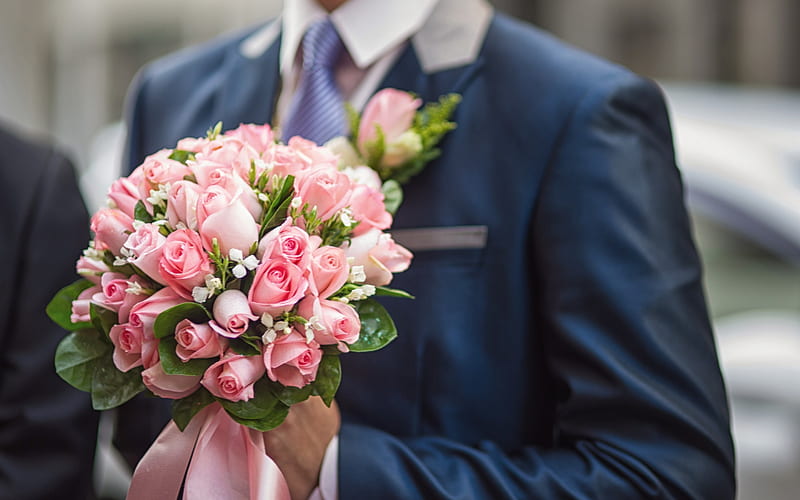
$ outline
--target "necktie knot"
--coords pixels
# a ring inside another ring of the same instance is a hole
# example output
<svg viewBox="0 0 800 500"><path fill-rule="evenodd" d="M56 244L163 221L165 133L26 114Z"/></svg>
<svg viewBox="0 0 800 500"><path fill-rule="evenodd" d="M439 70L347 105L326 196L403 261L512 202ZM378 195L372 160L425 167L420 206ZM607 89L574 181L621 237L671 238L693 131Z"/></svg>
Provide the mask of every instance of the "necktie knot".
<svg viewBox="0 0 800 500"><path fill-rule="evenodd" d="M304 36L302 44L303 52L303 65L305 70L310 70L320 67L330 71L334 66L341 55L343 49L343 45L338 33L330 19L326 18L311 25Z"/></svg>

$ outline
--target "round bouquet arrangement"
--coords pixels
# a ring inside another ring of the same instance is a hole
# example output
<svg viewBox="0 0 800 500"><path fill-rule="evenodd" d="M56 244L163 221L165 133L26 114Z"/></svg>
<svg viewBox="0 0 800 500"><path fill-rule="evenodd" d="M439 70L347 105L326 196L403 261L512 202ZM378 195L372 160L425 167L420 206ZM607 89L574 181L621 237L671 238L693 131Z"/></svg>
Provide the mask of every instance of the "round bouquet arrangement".
<svg viewBox="0 0 800 500"><path fill-rule="evenodd" d="M95 212L90 223L95 237L75 266L82 279L58 292L46 310L55 322L70 331L57 348L55 362L58 375L77 388L90 392L95 410L118 407L143 390L172 401L172 421L136 469L134 484L145 461L140 498L148 498L154 470L172 477L174 493L185 476L185 494L189 494L193 466L196 470L195 492L207 487L204 471L229 468L222 481L229 482L244 469L244 487L287 496L280 472L269 459L257 432L273 429L285 419L291 405L317 395L329 406L341 381L340 353L378 350L398 336L390 315L372 296L412 297L405 292L388 288L394 273L407 269L413 256L387 233L403 195L400 186L439 153L435 145L455 125L447 120L459 99L451 95L418 111L421 101L404 92L385 88L368 103L363 116L349 110L354 137L333 139L325 147L295 136L285 144L276 141L270 125L243 125L222 134L220 123L203 138L187 138L146 158L129 176L115 180L108 192L108 207ZM231 450L241 450L248 464L230 465ZM272 485L257 486L266 477L278 477ZM228 459L217 456L227 448Z"/></svg>

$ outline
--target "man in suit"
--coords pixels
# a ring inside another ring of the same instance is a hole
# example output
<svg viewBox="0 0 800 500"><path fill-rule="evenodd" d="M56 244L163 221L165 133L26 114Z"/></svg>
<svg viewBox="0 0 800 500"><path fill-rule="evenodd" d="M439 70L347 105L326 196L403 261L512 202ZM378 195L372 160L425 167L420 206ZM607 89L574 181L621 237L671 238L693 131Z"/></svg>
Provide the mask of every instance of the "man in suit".
<svg viewBox="0 0 800 500"><path fill-rule="evenodd" d="M143 69L130 96L128 159L132 168L147 155L185 136L199 135L220 119L230 128L242 122L282 122L291 109L292 96L302 83L300 44L306 29L327 15L347 49L335 72L343 96L359 108L377 88L391 87L412 91L428 102L453 91L464 97L453 119L459 127L442 142L442 155L405 187L405 200L395 219L395 235L416 253L411 268L392 283L417 295L414 301L386 301L401 336L382 352L343 358L343 384L336 398L342 413L310 405L290 414L288 424L268 433L268 449L286 475L295 498L304 497L319 480L324 495L333 483L340 498L734 498L734 466L726 400L701 287L701 272L682 200L682 184L675 165L669 122L659 88L625 70L564 45L536 28L495 13L483 0L370 0L326 1L296 0L285 4L283 17L260 29L220 39L161 60Z"/></svg>
<svg viewBox="0 0 800 500"><path fill-rule="evenodd" d="M54 498L85 499L91 496L93 462L98 424L97 413L92 410L88 395L73 388L56 375L54 365L55 348L65 333L46 316L45 307L59 289L75 280L75 262L88 240L88 216L79 192L71 163L51 147L22 139L0 127L0 184L6 189L0 200L0 211L4 214L3 237L0 243L0 337L0 498L9 500Z"/></svg>

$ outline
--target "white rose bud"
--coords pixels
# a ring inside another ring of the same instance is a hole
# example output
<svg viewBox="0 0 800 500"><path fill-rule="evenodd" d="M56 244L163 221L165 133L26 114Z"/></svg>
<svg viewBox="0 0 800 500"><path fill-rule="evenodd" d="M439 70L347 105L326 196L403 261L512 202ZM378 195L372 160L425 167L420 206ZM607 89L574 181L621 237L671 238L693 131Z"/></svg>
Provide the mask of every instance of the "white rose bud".
<svg viewBox="0 0 800 500"><path fill-rule="evenodd" d="M360 165L364 163L360 156L347 138L340 136L327 141L324 146L329 149L335 154L339 156L339 167L342 168L352 166Z"/></svg>
<svg viewBox="0 0 800 500"><path fill-rule="evenodd" d="M422 149L421 139L417 133L410 129L399 136L397 140L387 145L382 160L382 165L386 167L394 167L402 164L419 154Z"/></svg>

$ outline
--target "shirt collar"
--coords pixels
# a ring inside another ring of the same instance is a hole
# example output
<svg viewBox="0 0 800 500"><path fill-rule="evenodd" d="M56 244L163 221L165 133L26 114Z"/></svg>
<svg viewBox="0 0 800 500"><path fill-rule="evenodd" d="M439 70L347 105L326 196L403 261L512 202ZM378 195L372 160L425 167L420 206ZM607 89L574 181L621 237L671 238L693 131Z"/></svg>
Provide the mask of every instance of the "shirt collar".
<svg viewBox="0 0 800 500"><path fill-rule="evenodd" d="M492 14L492 8L483 0L350 0L329 15L355 64L363 70L410 38L424 70L430 73L473 62L480 51ZM272 44L282 29L280 64L282 74L291 69L297 55L304 33L310 25L329 14L313 0L285 0L282 17L249 37L241 45L242 55L252 58L257 57Z"/></svg>

